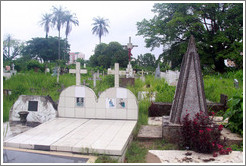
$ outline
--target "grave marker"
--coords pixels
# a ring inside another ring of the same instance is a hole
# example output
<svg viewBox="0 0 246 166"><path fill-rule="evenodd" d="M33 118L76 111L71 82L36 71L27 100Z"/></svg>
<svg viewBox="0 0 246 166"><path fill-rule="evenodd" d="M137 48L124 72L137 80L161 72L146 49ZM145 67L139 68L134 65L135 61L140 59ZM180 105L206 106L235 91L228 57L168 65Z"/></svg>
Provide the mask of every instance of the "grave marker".
<svg viewBox="0 0 246 166"><path fill-rule="evenodd" d="M80 62L76 62L76 69L69 69L69 73L76 73L76 85L81 85L80 76L80 74L86 74L87 72L87 70L85 69L80 69Z"/></svg>
<svg viewBox="0 0 246 166"><path fill-rule="evenodd" d="M235 88L239 88L239 83L237 79L234 79L234 86Z"/></svg>
<svg viewBox="0 0 246 166"><path fill-rule="evenodd" d="M138 45L133 45L131 42L131 37L129 37L129 43L126 44L128 45L124 45L122 46L128 49L129 62L130 64L132 54L131 51L133 48L134 47L138 47Z"/></svg>
<svg viewBox="0 0 246 166"><path fill-rule="evenodd" d="M200 61L195 44L195 40L193 36L191 36L187 50L187 51L183 57L179 79L175 94L175 97L172 105L170 117L170 122L177 124L180 124L187 113L189 113L191 118L195 117L195 114L200 112L201 110L205 115L209 114L207 112L207 106L205 98L203 81L200 64Z"/></svg>
<svg viewBox="0 0 246 166"><path fill-rule="evenodd" d="M155 74L155 78L160 78L160 67L158 62L158 67L156 69Z"/></svg>
<svg viewBox="0 0 246 166"><path fill-rule="evenodd" d="M115 63L115 69L114 70L108 69L108 74L114 74L115 76L115 87L119 87L119 75L126 75L126 71L119 71L119 63Z"/></svg>

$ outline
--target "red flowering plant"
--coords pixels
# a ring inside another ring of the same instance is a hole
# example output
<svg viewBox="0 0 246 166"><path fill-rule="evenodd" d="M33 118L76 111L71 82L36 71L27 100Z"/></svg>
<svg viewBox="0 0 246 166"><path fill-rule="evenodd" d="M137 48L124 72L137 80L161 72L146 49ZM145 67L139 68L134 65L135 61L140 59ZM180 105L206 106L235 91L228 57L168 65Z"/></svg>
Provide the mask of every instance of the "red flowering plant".
<svg viewBox="0 0 246 166"><path fill-rule="evenodd" d="M217 153L219 150L219 154L228 154L232 151L231 150L230 148L225 149L224 150L223 145L225 142L220 141L221 132L223 129L223 125L219 125L219 126L213 123L211 119L202 112L195 114L195 115L192 120L189 113L186 113L186 114L182 122L181 135L181 145L186 148L188 148L197 152L204 153L213 153L214 158L218 155Z"/></svg>

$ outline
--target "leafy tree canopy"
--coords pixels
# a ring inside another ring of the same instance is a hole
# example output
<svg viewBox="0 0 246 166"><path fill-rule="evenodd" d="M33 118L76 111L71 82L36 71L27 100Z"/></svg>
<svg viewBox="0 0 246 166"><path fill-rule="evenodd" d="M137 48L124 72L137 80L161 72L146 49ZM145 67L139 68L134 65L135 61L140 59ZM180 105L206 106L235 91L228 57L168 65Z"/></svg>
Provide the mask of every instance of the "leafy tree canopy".
<svg viewBox="0 0 246 166"><path fill-rule="evenodd" d="M32 40L27 41L27 44L22 51L22 55L34 59L39 59L45 61L43 62L52 61L58 60L58 38L56 37L50 37L48 38L32 38ZM61 40L61 51L62 55L66 55L66 60L68 60L69 56L65 50L65 40ZM66 49L68 50L70 49L70 45L68 44Z"/></svg>
<svg viewBox="0 0 246 166"><path fill-rule="evenodd" d="M223 72L225 71L224 59L228 58L235 61L237 65L237 68L242 68L243 64L243 58L240 54L243 50L243 3L206 3L208 4L200 3L199 4L193 3L156 3L153 7L152 11L156 14L152 19L148 20L145 19L137 23L138 35L142 35L145 39L146 47L151 48L159 47L161 44L165 48L163 52L160 56L164 61L172 61L172 69L180 65L182 60L182 57L186 51L187 47L187 43L190 36L194 34L197 44L198 52L200 56L202 67L208 67L216 71Z"/></svg>
<svg viewBox="0 0 246 166"><path fill-rule="evenodd" d="M97 66L103 66L103 68L108 68L115 65L113 64L115 63L119 63L120 67L126 67L128 62L128 51L123 49L122 45L120 43L116 42L111 42L108 44L102 43L96 46L94 53L95 54L91 56L89 60L90 60L90 65L94 67Z"/></svg>

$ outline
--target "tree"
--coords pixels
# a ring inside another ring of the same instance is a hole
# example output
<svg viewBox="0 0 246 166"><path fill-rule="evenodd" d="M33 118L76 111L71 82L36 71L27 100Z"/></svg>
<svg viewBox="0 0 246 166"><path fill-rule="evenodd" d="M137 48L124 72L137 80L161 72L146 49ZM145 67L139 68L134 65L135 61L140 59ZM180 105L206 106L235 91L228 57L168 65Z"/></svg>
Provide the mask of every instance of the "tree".
<svg viewBox="0 0 246 166"><path fill-rule="evenodd" d="M152 70L154 70L156 65L156 60L154 55L150 53L147 53L143 55L141 54L138 56L137 61L139 66L145 69Z"/></svg>
<svg viewBox="0 0 246 166"><path fill-rule="evenodd" d="M51 37L47 38L33 38L33 39L26 42L27 44L23 49L21 53L24 57L28 57L32 59L40 60L46 62L50 61L51 63L52 61L54 62L59 59L58 54L58 46L57 44L59 40L57 37ZM69 43L67 46L65 43L67 42L64 40L65 39L61 40L61 45L63 49L61 50L63 54L66 54L66 58L68 61L68 52L67 54L66 50L69 50ZM65 49L65 44L66 46L67 48Z"/></svg>
<svg viewBox="0 0 246 166"><path fill-rule="evenodd" d="M93 18L94 24L93 22L92 26L93 24L92 33L98 35L99 37L99 44L101 44L101 38L103 35L107 35L105 34L109 32L108 31L107 27L109 27L108 23L108 19L100 18L102 17L96 17L98 18Z"/></svg>
<svg viewBox="0 0 246 166"><path fill-rule="evenodd" d="M44 28L44 29L46 33L46 38L48 38L48 35L52 20L52 14L46 14L48 13L44 14L43 14L41 22L40 20L40 25L45 27Z"/></svg>
<svg viewBox="0 0 246 166"><path fill-rule="evenodd" d="M120 67L126 67L128 62L128 51L123 49L123 48L120 43L116 42L111 42L108 44L102 43L96 46L95 50L94 55L91 56L89 60L90 60L90 65L94 67L97 66L101 66L107 69L108 68L115 65L114 64L115 62L119 63Z"/></svg>
<svg viewBox="0 0 246 166"><path fill-rule="evenodd" d="M24 46L24 44L18 40L14 39L9 33L4 40L3 43L3 60L6 61L10 61L12 60L19 55L20 55L20 53Z"/></svg>
<svg viewBox="0 0 246 166"><path fill-rule="evenodd" d="M186 51L187 47L187 43L190 36L194 35L196 42L202 65L207 66L218 72L224 72L225 70L224 59L228 58L237 62L238 68L242 68L242 61L243 59L239 52L242 52L243 28L243 3L210 3L206 4L198 3L200 4L192 3L183 4L173 3L164 4L156 3L152 11L156 14L150 21L145 19L137 23L138 35L143 35L144 39L145 37L146 47L152 48L152 49L161 45L165 46L164 52L160 55L164 61L172 61L172 68L177 67L178 64L181 64L182 57Z"/></svg>
<svg viewBox="0 0 246 166"><path fill-rule="evenodd" d="M58 8L54 6L53 7L53 13L52 22L55 27L56 25L56 27L58 31L58 58L60 61L60 32L61 28L65 22L65 16L67 12L68 11L64 11L64 9L60 6L58 7L60 8Z"/></svg>
<svg viewBox="0 0 246 166"><path fill-rule="evenodd" d="M67 45L67 40L68 36L72 29L72 25L79 25L79 22L75 14L70 14L70 12L69 12L65 15L64 19L65 19L66 28L65 32L66 38L66 43ZM65 47L66 49L66 46Z"/></svg>

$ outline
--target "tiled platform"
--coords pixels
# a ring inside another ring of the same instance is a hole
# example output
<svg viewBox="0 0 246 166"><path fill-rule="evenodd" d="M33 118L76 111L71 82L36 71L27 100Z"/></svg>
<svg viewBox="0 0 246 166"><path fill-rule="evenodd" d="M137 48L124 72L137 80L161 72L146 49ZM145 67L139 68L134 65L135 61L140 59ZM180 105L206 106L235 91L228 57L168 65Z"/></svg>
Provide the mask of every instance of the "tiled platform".
<svg viewBox="0 0 246 166"><path fill-rule="evenodd" d="M136 125L137 121L125 120L111 120L89 119L58 118L53 120L42 124L25 132L14 137L8 139L4 142L4 146L9 147L28 149L59 151L73 152L80 153L91 153L111 155L122 156L125 151L131 135L133 130Z"/></svg>

